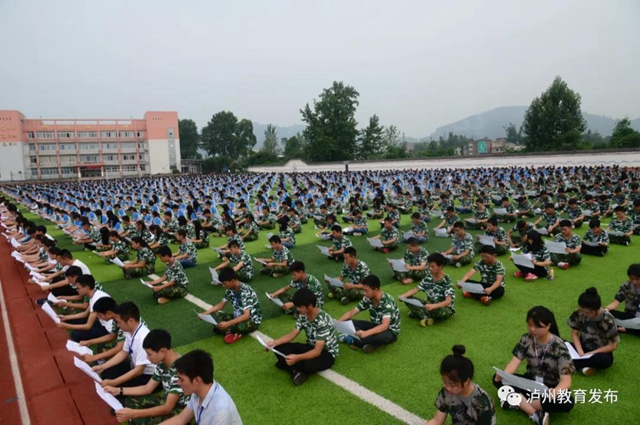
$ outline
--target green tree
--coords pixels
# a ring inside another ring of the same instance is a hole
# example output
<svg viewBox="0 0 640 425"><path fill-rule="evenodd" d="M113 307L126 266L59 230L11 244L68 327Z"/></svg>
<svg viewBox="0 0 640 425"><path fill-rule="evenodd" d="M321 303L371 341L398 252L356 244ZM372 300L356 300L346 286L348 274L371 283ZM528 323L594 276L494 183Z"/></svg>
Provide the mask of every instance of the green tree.
<svg viewBox="0 0 640 425"><path fill-rule="evenodd" d="M581 111L581 98L579 94L570 89L566 83L558 75L547 90L533 100L525 115L522 127L527 151L534 151L574 150L578 148L582 134L586 128L586 123Z"/></svg>
<svg viewBox="0 0 640 425"><path fill-rule="evenodd" d="M522 141L522 126L518 130L515 124L509 123L508 125L503 127L505 131L506 135L507 143L516 145L520 145Z"/></svg>
<svg viewBox="0 0 640 425"><path fill-rule="evenodd" d="M610 143L612 147L619 148L623 148L640 147L640 133L632 128L628 116L623 119L617 121L611 136Z"/></svg>
<svg viewBox="0 0 640 425"><path fill-rule="evenodd" d="M384 129L383 140L384 146L386 147L390 146L394 146L398 144L400 139L400 132L396 126L390 125Z"/></svg>
<svg viewBox="0 0 640 425"><path fill-rule="evenodd" d="M278 143L277 132L275 126L269 124L265 130L264 133L265 138L263 143L262 152L270 156L277 156L277 147Z"/></svg>
<svg viewBox="0 0 640 425"><path fill-rule="evenodd" d="M384 127L380 126L378 115L373 115L369 121L369 125L364 129L360 133L357 149L357 159L368 159L379 155L385 149L384 140Z"/></svg>
<svg viewBox="0 0 640 425"><path fill-rule="evenodd" d="M256 143L256 139L253 133L253 126L250 120L243 119L239 121L232 112L226 111L222 111L215 114L202 131L201 142L202 148L212 156L217 157L225 157L233 161L248 156L251 149Z"/></svg>
<svg viewBox="0 0 640 425"><path fill-rule="evenodd" d="M200 135L196 123L190 119L183 119L179 121L180 152L182 159L201 159L202 155L198 151L200 144Z"/></svg>
<svg viewBox="0 0 640 425"><path fill-rule="evenodd" d="M306 142L305 147L306 155L308 159L315 162L328 161L339 161L353 159L356 149L356 140L358 133L355 117L359 94L353 87L345 85L341 82L334 82L331 88L324 89L318 101L313 100L313 108L308 104L300 111L302 115L302 121L308 124L303 133Z"/></svg>
<svg viewBox="0 0 640 425"><path fill-rule="evenodd" d="M283 143L284 147L284 157L287 159L297 158L298 159L304 159L304 143L303 136L299 133L289 138Z"/></svg>

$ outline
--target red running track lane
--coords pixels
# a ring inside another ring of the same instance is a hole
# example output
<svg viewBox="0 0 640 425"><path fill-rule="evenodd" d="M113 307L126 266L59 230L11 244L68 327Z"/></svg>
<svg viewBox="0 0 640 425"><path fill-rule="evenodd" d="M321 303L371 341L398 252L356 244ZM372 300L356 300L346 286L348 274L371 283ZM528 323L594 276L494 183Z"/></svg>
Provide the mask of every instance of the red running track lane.
<svg viewBox="0 0 640 425"><path fill-rule="evenodd" d="M71 425L116 425L117 421L106 404L96 395L93 381L73 365L73 355L67 351L65 346L68 335L65 330L57 328L53 322L34 301L45 294L37 285L27 283L29 276L24 267L10 256L11 248L3 239L0 243L0 277L6 305L8 315L15 348L17 353L23 387L32 425L58 424ZM8 351L4 331L0 337L0 375L2 379L0 386L0 425L20 425L20 419L17 401L15 397L16 392L10 368Z"/></svg>

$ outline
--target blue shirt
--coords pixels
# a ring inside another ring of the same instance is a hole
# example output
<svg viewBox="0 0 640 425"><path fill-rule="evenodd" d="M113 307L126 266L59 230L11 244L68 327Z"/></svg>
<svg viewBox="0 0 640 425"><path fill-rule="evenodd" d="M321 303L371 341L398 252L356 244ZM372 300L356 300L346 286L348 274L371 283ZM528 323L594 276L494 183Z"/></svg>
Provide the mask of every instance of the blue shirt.
<svg viewBox="0 0 640 425"><path fill-rule="evenodd" d="M196 425L242 425L242 421L235 405L228 393L215 381L202 402L197 394L193 393L188 402L186 408L192 410L196 421Z"/></svg>

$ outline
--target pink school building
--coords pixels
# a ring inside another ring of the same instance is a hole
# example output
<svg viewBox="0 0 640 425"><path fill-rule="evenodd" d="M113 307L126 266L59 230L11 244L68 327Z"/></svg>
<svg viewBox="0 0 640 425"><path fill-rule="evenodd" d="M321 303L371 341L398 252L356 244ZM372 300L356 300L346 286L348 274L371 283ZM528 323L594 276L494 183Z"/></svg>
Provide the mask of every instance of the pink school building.
<svg viewBox="0 0 640 425"><path fill-rule="evenodd" d="M171 173L173 169L181 170L181 162L177 112L146 112L143 119L27 119L20 111L0 110L0 181L16 181L79 178L101 178L136 177L155 174Z"/></svg>

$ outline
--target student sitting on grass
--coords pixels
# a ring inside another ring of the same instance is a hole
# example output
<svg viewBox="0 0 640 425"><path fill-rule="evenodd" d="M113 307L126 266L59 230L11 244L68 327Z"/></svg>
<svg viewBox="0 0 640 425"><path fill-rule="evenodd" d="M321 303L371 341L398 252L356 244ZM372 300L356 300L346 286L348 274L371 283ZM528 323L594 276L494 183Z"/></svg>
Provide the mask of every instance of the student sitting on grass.
<svg viewBox="0 0 640 425"><path fill-rule="evenodd" d="M501 407L506 410L521 410L535 423L541 425L547 425L549 420L549 413L562 412L569 412L574 407L574 402L570 395L572 379L571 375L575 372L575 367L565 342L560 337L554 314L546 308L541 306L535 306L527 312L527 320L528 332L521 337L512 352L513 356L510 362L504 367L504 373L515 374L522 362L526 360L526 371L524 375L516 374L522 377L544 383L549 389L545 394L538 393L536 397L529 391L519 388L513 388L515 392L522 395L519 406L511 406L506 400L501 403ZM493 381L494 385L500 392L503 385L501 377L495 373Z"/></svg>
<svg viewBox="0 0 640 425"><path fill-rule="evenodd" d="M248 214L245 219L242 232L240 235L243 241L248 242L257 240L259 236L260 228L254 220L254 216L252 214Z"/></svg>
<svg viewBox="0 0 640 425"><path fill-rule="evenodd" d="M293 231L289 226L289 220L286 216L279 220L278 219L279 231L279 235L281 242L286 248L291 249L295 247L296 242L295 235Z"/></svg>
<svg viewBox="0 0 640 425"><path fill-rule="evenodd" d="M445 251L441 253L445 258L448 265L455 265L458 269L463 265L470 264L475 255L473 239L471 235L465 231L464 224L460 221L458 221L453 224L452 229L453 237L451 246Z"/></svg>
<svg viewBox="0 0 640 425"><path fill-rule="evenodd" d="M427 260L429 264L429 272L416 288L411 289L402 295L403 298L412 298L421 302L424 307L418 307L411 304L406 304L410 311L408 317L420 320L420 325L424 327L433 325L434 321L440 321L445 320L455 315L455 291L450 276L444 272L445 258L442 254L434 253L429 256ZM427 300L416 298L415 295L420 291L424 291L427 296Z"/></svg>
<svg viewBox="0 0 640 425"><path fill-rule="evenodd" d="M227 236L227 243L218 248L223 252L219 252L219 258L223 259L230 256L230 252L228 248L230 242L234 240L239 244L240 248L244 251L245 247L243 239L238 234L236 229L235 224L231 223L232 224L225 225L222 229Z"/></svg>
<svg viewBox="0 0 640 425"><path fill-rule="evenodd" d="M176 240L179 245L179 250L171 255L181 264L183 268L193 267L197 265L197 258L198 256L197 249L193 243L188 239L186 230L180 229L175 233Z"/></svg>
<svg viewBox="0 0 640 425"><path fill-rule="evenodd" d="M531 223L524 220L519 220L514 227L507 231L507 239L509 243L509 248L518 248L522 246L526 240L526 236L531 230L535 230L535 226ZM518 236L513 235L514 232L518 232Z"/></svg>
<svg viewBox="0 0 640 425"><path fill-rule="evenodd" d="M343 287L337 287L329 284L329 293L327 297L339 300L342 305L347 305L351 302L361 300L363 296L363 291L362 280L370 274L369 266L363 261L357 259L357 253L355 247L347 247L344 253L344 263L341 271L341 275L336 278L345 283Z"/></svg>
<svg viewBox="0 0 640 425"><path fill-rule="evenodd" d="M572 328L572 344L579 356L592 355L586 359L574 359L573 362L576 369L581 371L586 376L591 376L599 369L606 369L613 364L613 353L619 344L619 336L616 321L609 311L602 309L600 296L596 288L591 287L580 295L578 301L579 309L573 312L567 322L568 326Z"/></svg>
<svg viewBox="0 0 640 425"><path fill-rule="evenodd" d="M589 228L584 237L581 249L581 253L587 255L591 255L603 257L608 252L609 246L609 237L607 232L601 227L601 221L597 218L592 218L589 222ZM595 246L587 244L589 243L595 244Z"/></svg>
<svg viewBox="0 0 640 425"><path fill-rule="evenodd" d="M568 211L567 211L569 219L575 229L577 229L581 227L584 221L585 217L581 209L578 204L577 199L571 198L568 202Z"/></svg>
<svg viewBox="0 0 640 425"><path fill-rule="evenodd" d="M623 320L634 319L640 316L640 264L632 264L628 267L627 274L629 280L620 285L619 289L613 300L605 309L609 311L617 320ZM640 336L640 330L618 326L618 331ZM623 301L625 304L625 311L620 311L616 310Z"/></svg>
<svg viewBox="0 0 640 425"><path fill-rule="evenodd" d="M289 266L294 260L293 256L286 246L283 245L279 236L274 234L269 240L273 251L271 258L261 258L257 260L264 263L261 272L263 274L270 275L275 278L280 277L289 272Z"/></svg>
<svg viewBox="0 0 640 425"><path fill-rule="evenodd" d="M546 230L548 235L554 235L560 232L559 225L560 219L560 215L555 211L555 207L553 203L547 203L545 206L545 212L533 223L535 227L542 221L546 221Z"/></svg>
<svg viewBox="0 0 640 425"><path fill-rule="evenodd" d="M393 226L391 217L387 216L384 220L384 225L379 235L372 237L372 239L379 239L384 246L384 248L374 248L374 250L379 250L384 253L388 253L393 250L397 249L399 235L398 230Z"/></svg>
<svg viewBox="0 0 640 425"><path fill-rule="evenodd" d="M410 237L407 241L407 248L404 256L405 268L409 271L403 272L393 271L393 278L405 285L418 281L424 278L427 273L427 258L429 255L428 251L424 248L420 246L418 239L414 237Z"/></svg>
<svg viewBox="0 0 640 425"><path fill-rule="evenodd" d="M268 346L273 348L286 356L286 358L276 354L276 367L291 374L293 384L297 386L302 384L307 380L309 375L328 369L332 367L339 353L339 344L331 316L318 306L316 294L308 288L301 288L293 295L292 302L298 314L296 327L285 335L267 343ZM305 331L306 343L292 342L303 329Z"/></svg>
<svg viewBox="0 0 640 425"><path fill-rule="evenodd" d="M508 251L508 237L506 232L503 228L498 226L498 221L497 217L493 216L485 222L485 229L484 236L492 238L495 245L497 255L505 255ZM482 245L479 240L476 244L476 250L480 250L483 245Z"/></svg>
<svg viewBox="0 0 640 425"><path fill-rule="evenodd" d="M121 423L126 422L137 425L156 424L171 417L178 415L188 402L188 398L183 392L178 383L178 377L174 363L181 355L173 350L171 344L171 336L166 330L155 329L150 331L144 339L142 346L150 362L156 365L155 371L146 384L134 387L122 388L107 385L104 390L112 395L126 397L125 407L115 412L117 420ZM163 395L155 394L160 388Z"/></svg>
<svg viewBox="0 0 640 425"><path fill-rule="evenodd" d="M580 264L582 260L581 252L582 242L579 236L573 233L572 224L570 220L562 219L559 225L561 232L554 237L554 242L564 242L566 246L566 254L558 254L552 253L551 257L552 263L565 270L566 270L571 266L576 266Z"/></svg>
<svg viewBox="0 0 640 425"><path fill-rule="evenodd" d="M125 263L122 269L125 278L128 279L135 277L147 276L151 274L155 273L155 268L156 256L150 248L145 240L138 236L136 236L131 239L131 245L133 249L137 251L136 259L130 262Z"/></svg>
<svg viewBox="0 0 640 425"><path fill-rule="evenodd" d="M443 216L442 220L439 225L434 228L434 231L441 228L446 228L448 233L452 233L452 228L454 223L460 221L460 217L454 211L453 207L448 207L445 212Z"/></svg>
<svg viewBox="0 0 640 425"><path fill-rule="evenodd" d="M329 252L332 256L330 259L341 262L344 260L344 253L345 249L352 246L352 244L348 237L344 236L342 229L340 225L335 225L331 227L332 235L332 241L333 245L329 248Z"/></svg>
<svg viewBox="0 0 640 425"><path fill-rule="evenodd" d="M236 272L232 269L228 267L221 270L219 274L219 280L226 291L222 300L202 314L210 314L218 323L213 329L214 333L220 334L224 334L224 341L229 344L235 343L244 335L257 330L262 320L262 315L260 303L254 290L248 284L242 283L238 280ZM233 313L229 313L222 310L229 301L232 305L233 309Z"/></svg>
<svg viewBox="0 0 640 425"><path fill-rule="evenodd" d="M254 276L253 262L250 255L243 251L236 240L230 242L228 247L231 253L230 257L217 266L214 270L218 271L226 267L232 267L238 276L238 279L242 282L250 282Z"/></svg>
<svg viewBox="0 0 640 425"><path fill-rule="evenodd" d="M102 387L121 387L117 397L121 402L124 398L123 387L135 387L147 384L155 372L156 366L150 362L143 347L143 342L150 331L146 325L140 322L140 313L138 308L133 302L124 302L116 308L115 317L119 327L125 334L125 339L122 350L113 357L101 365L97 365L92 368L93 372L101 373L103 379L101 383Z"/></svg>
<svg viewBox="0 0 640 425"><path fill-rule="evenodd" d="M527 234L527 240L523 247L523 253L527 254L527 253L531 254L534 268L532 268L516 264L515 265L519 270L514 273L515 277L520 278L524 277L526 281L532 281L544 277L552 281L554 277L553 269L549 268L552 263L549 249L543 244L542 237L537 231L533 230Z"/></svg>
<svg viewBox="0 0 640 425"><path fill-rule="evenodd" d="M468 424L481 425L495 425L496 421L494 404L488 393L477 384L472 381L474 374L474 366L471 360L464 356L466 349L461 345L456 345L452 347L453 354L445 357L441 363L440 370L443 386L439 392L434 404L437 409L436 415L425 425L444 425L448 414L452 417L450 422L454 425L464 425Z"/></svg>
<svg viewBox="0 0 640 425"><path fill-rule="evenodd" d="M210 247L210 241L208 231L204 230L200 221L201 220L195 220L189 228L192 229L193 234L189 236L190 241L194 244L197 249L202 249Z"/></svg>
<svg viewBox="0 0 640 425"><path fill-rule="evenodd" d="M608 232L611 243L615 243L627 246L631 243L631 235L633 235L634 225L632 220L626 215L624 207L618 205L614 210L615 217L611 219L608 228Z"/></svg>
<svg viewBox="0 0 640 425"><path fill-rule="evenodd" d="M98 338L107 334L111 324L102 322L98 317L96 312L93 309L95 302L101 298L110 296L102 291L95 288L96 282L92 275L82 275L77 278L76 283L76 287L79 295L83 297L89 297L89 304L85 311L76 314L66 315L59 315L61 322L56 325L60 328L72 330L71 339L77 342L89 339Z"/></svg>
<svg viewBox="0 0 640 425"><path fill-rule="evenodd" d="M293 208L289 208L287 218L288 216L288 224L294 233L294 234L298 234L302 232L302 224L300 219L295 209Z"/></svg>
<svg viewBox="0 0 640 425"><path fill-rule="evenodd" d="M484 203L482 199L477 199L475 209L473 213L473 218L467 219L465 221L466 225L469 230L479 230L484 229L486 223L489 219L491 217L490 213L486 208ZM451 232L451 228L452 224L449 224L449 232ZM459 219L455 221L459 221Z"/></svg>
<svg viewBox="0 0 640 425"><path fill-rule="evenodd" d="M502 262L497 259L496 248L485 244L480 250L481 260L475 263L472 269L467 272L460 280L471 283L478 283L483 286L485 294L478 294L464 291L462 295L466 298L472 298L478 300L483 304L487 306L491 304L492 300L501 298L505 292L505 268ZM480 281L471 279L478 271L481 276Z"/></svg>
<svg viewBox="0 0 640 425"><path fill-rule="evenodd" d="M124 262L129 260L130 250L128 245L125 241L121 239L120 235L115 231L109 231L109 239L111 246L111 248L105 251L102 251L97 254L104 258L108 265L111 259L117 258Z"/></svg>
<svg viewBox="0 0 640 425"><path fill-rule="evenodd" d="M353 224L350 231L344 230L343 233L355 236L360 236L364 234L368 233L368 222L367 217L362 215L362 211L358 209L353 212L354 217Z"/></svg>
<svg viewBox="0 0 640 425"><path fill-rule="evenodd" d="M425 222L421 218L419 213L416 212L411 215L411 225L410 230L413 237L417 239L419 243L423 243L428 241L429 236L428 232L428 228Z"/></svg>
<svg viewBox="0 0 640 425"><path fill-rule="evenodd" d="M186 397L189 397L187 404L180 414L159 424L162 425L187 425L195 422L199 425L241 425L242 421L233 400L220 384L214 381L214 367L210 354L202 350L196 349L177 359L174 364L178 377L178 383Z"/></svg>
<svg viewBox="0 0 640 425"><path fill-rule="evenodd" d="M304 263L300 261L294 261L289 267L292 278L291 282L270 295L272 299L277 297L283 304L282 308L286 314L290 314L294 315L294 318L297 318L296 310L291 297L292 296L286 293L293 288L298 289L306 288L312 291L315 295L317 300L316 305L319 309L323 308L323 293L322 286L316 277L313 276L306 273Z"/></svg>
<svg viewBox="0 0 640 425"><path fill-rule="evenodd" d="M167 245L159 248L156 255L166 266L164 275L148 283L153 286L153 296L159 304L167 304L171 299L182 298L188 294L188 287L189 281L180 262L173 257L170 249Z"/></svg>
<svg viewBox="0 0 640 425"><path fill-rule="evenodd" d="M170 243L167 235L161 227L154 224L149 227L150 232L154 237L151 243L149 243L149 247L155 252L158 248L162 246L166 246Z"/></svg>
<svg viewBox="0 0 640 425"><path fill-rule="evenodd" d="M362 320L352 320L358 339L347 335L342 335L339 340L348 344L351 349L357 349L361 348L365 353L369 354L384 346L396 342L400 329L401 321L398 307L392 296L380 289L380 279L374 275L369 275L362 280L364 297L356 307L346 312L339 320L345 322L366 309L369 313L370 321Z"/></svg>

